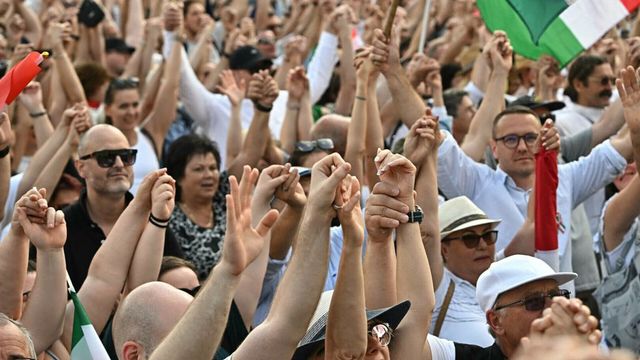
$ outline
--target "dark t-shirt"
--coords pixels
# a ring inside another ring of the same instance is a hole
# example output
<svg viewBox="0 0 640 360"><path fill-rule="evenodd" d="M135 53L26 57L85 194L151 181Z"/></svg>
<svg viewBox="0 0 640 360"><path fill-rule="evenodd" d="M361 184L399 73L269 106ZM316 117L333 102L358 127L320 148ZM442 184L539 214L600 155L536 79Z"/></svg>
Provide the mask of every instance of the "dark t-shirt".
<svg viewBox="0 0 640 360"><path fill-rule="evenodd" d="M483 348L479 346L475 345L466 344L454 343L455 349L455 360L500 360L507 359L501 350L498 344L496 343L489 347Z"/></svg>

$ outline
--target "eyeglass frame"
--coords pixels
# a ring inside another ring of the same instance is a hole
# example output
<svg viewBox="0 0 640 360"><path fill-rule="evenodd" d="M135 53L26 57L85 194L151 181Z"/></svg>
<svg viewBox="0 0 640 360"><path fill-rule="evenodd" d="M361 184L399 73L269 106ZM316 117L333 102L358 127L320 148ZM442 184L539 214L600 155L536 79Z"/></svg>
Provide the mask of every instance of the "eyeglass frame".
<svg viewBox="0 0 640 360"><path fill-rule="evenodd" d="M137 149L130 149L127 148L123 149L112 149L102 150L96 151L86 155L79 157L80 160L84 160L95 159L99 167L104 168L109 168L113 167L116 162L116 158L119 157L125 167L132 166L135 164L137 157ZM113 163L109 166L105 166L97 159L102 153L113 154ZM133 158L130 164L124 160L122 156L124 151L128 151Z"/></svg>
<svg viewBox="0 0 640 360"><path fill-rule="evenodd" d="M367 335L372 337L376 339L379 343L381 346L386 347L389 345L393 336L393 330L388 323L384 323L380 322L379 323L375 323L369 328L368 326ZM383 337L376 336L373 332L374 328L379 327L379 325L383 327L385 332L384 333ZM388 340L384 341L386 334L388 334Z"/></svg>
<svg viewBox="0 0 640 360"><path fill-rule="evenodd" d="M529 295L519 300L515 301L511 303L505 304L498 306L494 305L493 311L497 311L506 308L516 306L523 305L527 311L542 311L545 307L547 298L551 299L558 296L563 296L568 299L570 298L571 292L565 289L557 289L544 293L538 293ZM541 299L541 297L544 301L540 309L534 308L527 308L527 300L529 302Z"/></svg>
<svg viewBox="0 0 640 360"><path fill-rule="evenodd" d="M515 149L519 146L520 142L520 140L523 140L525 144L528 148L533 147L536 143L538 139L539 135L538 133L530 132L529 133L522 135L512 134L508 134L498 138L493 139L497 142L501 141L508 149ZM508 145L506 139L509 137L515 137L517 138L517 142L512 147ZM536 136L535 137L535 141L534 139L530 145L527 141L526 138L532 135Z"/></svg>
<svg viewBox="0 0 640 360"><path fill-rule="evenodd" d="M480 239L484 240L487 245L492 245L496 243L498 238L498 230L492 229L481 234L471 233L464 234L460 236L450 238L446 237L441 242L446 242L454 240L462 240L466 248L471 249L475 249L480 243ZM476 237L472 241L476 244L473 246L468 246L469 241L465 240L464 237ZM491 242L487 241L486 236L490 234L495 234L495 239Z"/></svg>
<svg viewBox="0 0 640 360"><path fill-rule="evenodd" d="M327 151L333 150L335 146L334 141L330 138L320 138L322 139L299 141L295 144L295 151L305 153L309 153L314 151L317 149Z"/></svg>
<svg viewBox="0 0 640 360"><path fill-rule="evenodd" d="M598 77L592 76L588 77L589 81L592 79L596 79L596 83L598 83L603 86L605 86L608 84L612 86L614 86L616 81L616 77L614 76L605 76L607 75L603 76L598 79Z"/></svg>

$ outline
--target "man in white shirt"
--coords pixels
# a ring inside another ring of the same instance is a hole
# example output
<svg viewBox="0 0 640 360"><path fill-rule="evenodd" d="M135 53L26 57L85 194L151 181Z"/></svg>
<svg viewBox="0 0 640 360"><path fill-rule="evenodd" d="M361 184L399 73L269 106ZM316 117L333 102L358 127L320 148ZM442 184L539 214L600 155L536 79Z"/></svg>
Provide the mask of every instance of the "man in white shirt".
<svg viewBox="0 0 640 360"><path fill-rule="evenodd" d="M535 179L535 153L539 134L543 136L542 143L547 145L557 137L553 128L543 129L537 116L527 108L515 107L504 111L497 116L493 126L493 138L490 142L493 154L499 163L497 170L475 162L462 151L449 133L445 132L443 141L438 150L438 182L440 190L448 198L466 195L491 218L503 219L497 228L501 234L496 243L499 258L505 254L509 255L516 252L523 252L533 255L533 244L527 244L526 250L507 247L526 219L528 202ZM626 139L617 138L595 147L590 155L575 162L559 166L559 182L557 192L557 203L559 227L558 242L559 240L560 270L572 270L571 255L570 227L571 211L589 196L613 180L626 166L626 159L631 157L632 150Z"/></svg>

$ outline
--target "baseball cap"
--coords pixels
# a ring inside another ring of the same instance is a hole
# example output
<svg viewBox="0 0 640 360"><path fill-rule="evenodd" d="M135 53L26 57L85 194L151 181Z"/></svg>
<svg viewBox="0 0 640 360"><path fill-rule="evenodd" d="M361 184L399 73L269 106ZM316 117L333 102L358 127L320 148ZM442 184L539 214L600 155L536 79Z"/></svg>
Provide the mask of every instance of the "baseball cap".
<svg viewBox="0 0 640 360"><path fill-rule="evenodd" d="M109 38L105 40L105 49L107 53L112 52L116 52L126 54L131 54L135 52L135 48L128 45L126 43L123 39L119 38Z"/></svg>
<svg viewBox="0 0 640 360"><path fill-rule="evenodd" d="M548 110L549 112L554 111L561 109L565 107L565 103L560 101L540 102L536 101L533 97L528 95L524 95L509 103L508 107L519 106L523 106L528 108L532 110L543 108Z"/></svg>
<svg viewBox="0 0 640 360"><path fill-rule="evenodd" d="M534 257L523 255L513 255L495 262L484 272L480 276L477 282L476 289L476 295L479 305L485 313L494 306L498 296L505 292L531 282L540 280L549 279L556 280L559 286L577 278L577 274L572 272L556 272L548 265L543 261Z"/></svg>
<svg viewBox="0 0 640 360"><path fill-rule="evenodd" d="M501 219L491 219L469 199L465 195L448 200L439 207L439 228L442 239L454 232L476 226L487 224L495 224L500 223Z"/></svg>
<svg viewBox="0 0 640 360"><path fill-rule="evenodd" d="M235 50L229 57L229 68L232 70L247 70L253 73L260 70L270 68L272 64L271 60L263 56L257 48L247 45L248 46L243 46Z"/></svg>

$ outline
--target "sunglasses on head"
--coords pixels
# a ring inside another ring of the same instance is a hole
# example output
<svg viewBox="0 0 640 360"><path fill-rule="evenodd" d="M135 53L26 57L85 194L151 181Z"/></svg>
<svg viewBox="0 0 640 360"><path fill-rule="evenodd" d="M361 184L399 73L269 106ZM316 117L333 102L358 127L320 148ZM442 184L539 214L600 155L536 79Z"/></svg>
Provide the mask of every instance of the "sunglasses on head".
<svg viewBox="0 0 640 360"><path fill-rule="evenodd" d="M368 327L368 332L366 333L370 336L374 338L379 342L381 346L388 346L391 340L393 333L393 331L387 323L376 323L378 324L373 324Z"/></svg>
<svg viewBox="0 0 640 360"><path fill-rule="evenodd" d="M487 245L492 245L496 243L497 239L498 231L496 230L492 230L481 234L469 233L458 237L448 238L443 239L443 241L459 240L463 241L465 246L470 249L474 249L478 246L481 239L483 239Z"/></svg>
<svg viewBox="0 0 640 360"><path fill-rule="evenodd" d="M499 138L496 138L495 141L502 141L507 148L511 149L515 149L519 144L522 138L527 146L527 147L531 147L535 145L538 137L538 133L528 133L524 135L509 134Z"/></svg>
<svg viewBox="0 0 640 360"><path fill-rule="evenodd" d="M302 152L306 153L314 151L315 149L319 149L329 151L334 148L334 144L332 139L328 138L323 138L315 140L307 141L300 141L296 143L295 148L296 151Z"/></svg>
<svg viewBox="0 0 640 360"><path fill-rule="evenodd" d="M119 156L124 166L131 166L135 164L137 151L136 149L118 149L116 150L105 150L97 151L93 153L80 157L81 160L88 160L86 159L94 158L99 166L103 168L110 168L115 164L117 156L118 158Z"/></svg>
<svg viewBox="0 0 640 360"><path fill-rule="evenodd" d="M538 293L529 295L522 299L511 303L498 306L495 306L494 310L498 310L509 307L523 305L527 311L540 311L545 308L547 299L551 299L554 297L561 296L570 299L570 291L563 289L556 289L558 290L553 290L547 293Z"/></svg>

